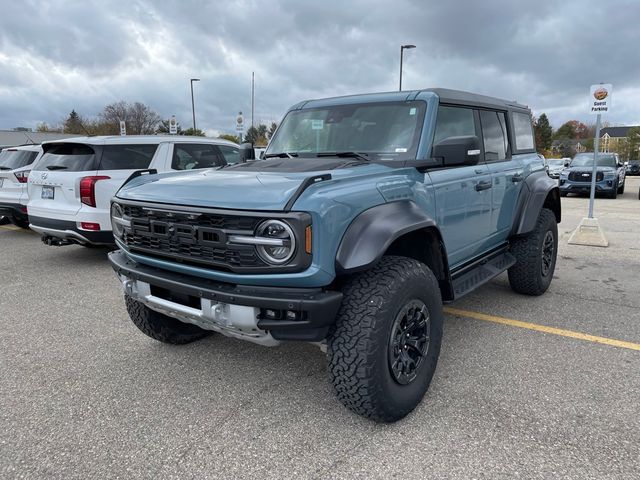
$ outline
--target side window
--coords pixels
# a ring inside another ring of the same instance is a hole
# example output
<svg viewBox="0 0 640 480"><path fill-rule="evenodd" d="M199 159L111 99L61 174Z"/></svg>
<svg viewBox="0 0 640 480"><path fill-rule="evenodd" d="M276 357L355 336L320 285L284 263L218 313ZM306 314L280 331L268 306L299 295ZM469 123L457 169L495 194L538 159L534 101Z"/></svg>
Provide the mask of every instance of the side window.
<svg viewBox="0 0 640 480"><path fill-rule="evenodd" d="M508 150L507 146L508 144L507 138L505 117L504 113L491 111L480 111L480 115L484 145L485 157L485 161L490 162L502 161L506 159Z"/></svg>
<svg viewBox="0 0 640 480"><path fill-rule="evenodd" d="M236 147L221 145L218 147L225 159L227 164L235 164L239 162L240 158L239 149Z"/></svg>
<svg viewBox="0 0 640 480"><path fill-rule="evenodd" d="M158 144L146 144L142 145L108 145L104 147L98 170L121 170L132 169L139 170L148 168L158 147Z"/></svg>
<svg viewBox="0 0 640 480"><path fill-rule="evenodd" d="M446 138L454 136L467 136L476 135L474 116L474 110L467 108L444 106L439 106L436 123L436 128L434 138L434 145Z"/></svg>
<svg viewBox="0 0 640 480"><path fill-rule="evenodd" d="M533 130L530 115L523 113L512 112L514 130L515 144L515 148L518 150L533 150L534 148Z"/></svg>
<svg viewBox="0 0 640 480"><path fill-rule="evenodd" d="M186 170L217 167L227 164L219 149L218 146L210 144L184 143L186 144L175 144L171 168L175 170Z"/></svg>

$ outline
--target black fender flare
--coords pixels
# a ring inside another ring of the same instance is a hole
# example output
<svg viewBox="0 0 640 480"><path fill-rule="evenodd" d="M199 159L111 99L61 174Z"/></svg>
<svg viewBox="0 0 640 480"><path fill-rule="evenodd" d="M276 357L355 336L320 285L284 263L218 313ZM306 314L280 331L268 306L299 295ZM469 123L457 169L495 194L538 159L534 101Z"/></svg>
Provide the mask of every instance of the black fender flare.
<svg viewBox="0 0 640 480"><path fill-rule="evenodd" d="M531 232L534 228L542 208L547 204L556 216L556 221L560 224L561 216L560 194L557 181L549 177L546 171L539 171L531 174L526 178L521 189L511 234L514 235L521 235Z"/></svg>
<svg viewBox="0 0 640 480"><path fill-rule="evenodd" d="M413 201L403 200L382 204L365 210L354 219L346 230L337 251L335 264L337 273L350 273L368 269L376 264L395 240L410 232L430 227L437 227L435 220L422 211ZM446 252L444 260L446 263Z"/></svg>

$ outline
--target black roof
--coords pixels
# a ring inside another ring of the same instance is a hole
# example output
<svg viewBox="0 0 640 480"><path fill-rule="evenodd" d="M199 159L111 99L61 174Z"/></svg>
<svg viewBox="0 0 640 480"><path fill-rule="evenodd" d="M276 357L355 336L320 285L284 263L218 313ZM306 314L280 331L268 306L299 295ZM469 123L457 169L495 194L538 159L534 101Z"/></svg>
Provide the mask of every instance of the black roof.
<svg viewBox="0 0 640 480"><path fill-rule="evenodd" d="M422 90L436 93L440 98L440 102L443 103L462 104L467 105L485 107L501 107L507 109L521 109L529 111L529 107L525 105L520 104L515 101L511 101L489 96L481 95L459 90L440 88L429 88Z"/></svg>
<svg viewBox="0 0 640 480"><path fill-rule="evenodd" d="M607 134L611 137L626 137L630 128L638 128L638 126L619 126L617 127L608 127L602 128L600 132L601 136Z"/></svg>

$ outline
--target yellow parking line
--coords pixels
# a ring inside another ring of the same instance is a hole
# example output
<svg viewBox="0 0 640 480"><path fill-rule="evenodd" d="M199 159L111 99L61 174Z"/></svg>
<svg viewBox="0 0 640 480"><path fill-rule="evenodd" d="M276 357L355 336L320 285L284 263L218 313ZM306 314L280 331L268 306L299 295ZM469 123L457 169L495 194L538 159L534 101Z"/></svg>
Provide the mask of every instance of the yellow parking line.
<svg viewBox="0 0 640 480"><path fill-rule="evenodd" d="M450 314L480 320L511 326L577 339L617 347L640 351L640 344L586 334L578 332L532 323L470 311L463 310L449 307L444 307L444 312Z"/></svg>
<svg viewBox="0 0 640 480"><path fill-rule="evenodd" d="M21 228L13 225L2 225L4 226L0 226L0 229L2 229L14 231L18 231L22 230Z"/></svg>

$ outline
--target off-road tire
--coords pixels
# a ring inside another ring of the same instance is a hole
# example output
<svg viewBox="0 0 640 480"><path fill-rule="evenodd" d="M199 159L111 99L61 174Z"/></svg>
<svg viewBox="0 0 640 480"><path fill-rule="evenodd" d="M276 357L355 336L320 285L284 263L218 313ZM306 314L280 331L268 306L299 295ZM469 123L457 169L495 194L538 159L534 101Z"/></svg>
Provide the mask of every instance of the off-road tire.
<svg viewBox="0 0 640 480"><path fill-rule="evenodd" d="M144 333L148 336L163 343L176 344L186 344L203 338L213 333L202 329L192 324L184 323L172 318L154 311L125 294L125 304L130 317L134 324Z"/></svg>
<svg viewBox="0 0 640 480"><path fill-rule="evenodd" d="M547 208L542 208L533 231L526 235L512 239L510 250L516 259L516 263L508 269L508 277L511 288L518 293L535 296L543 294L549 286L553 277L557 257L558 245L558 232L555 214ZM547 232L551 232L553 239L553 247L552 262L547 274L543 276L543 246Z"/></svg>
<svg viewBox="0 0 640 480"><path fill-rule="evenodd" d="M410 258L395 256L386 256L372 269L351 277L343 287L344 298L335 324L329 333L327 353L330 379L339 400L353 412L380 422L392 422L403 418L419 404L428 388L435 371L441 344L443 319L441 295L436 278L427 266ZM410 383L402 385L392 376L389 358L391 335L398 314L412 299L423 303L427 308L430 322L429 345L416 372L416 378Z"/></svg>
<svg viewBox="0 0 640 480"><path fill-rule="evenodd" d="M625 181L618 187L617 192L618 194L622 194L624 193L626 181Z"/></svg>

